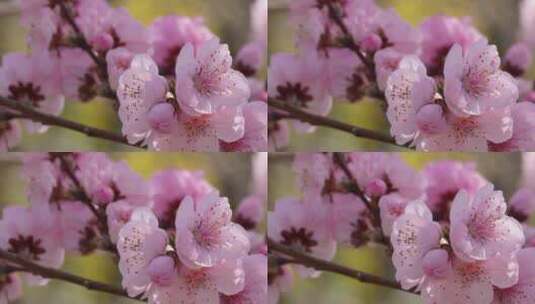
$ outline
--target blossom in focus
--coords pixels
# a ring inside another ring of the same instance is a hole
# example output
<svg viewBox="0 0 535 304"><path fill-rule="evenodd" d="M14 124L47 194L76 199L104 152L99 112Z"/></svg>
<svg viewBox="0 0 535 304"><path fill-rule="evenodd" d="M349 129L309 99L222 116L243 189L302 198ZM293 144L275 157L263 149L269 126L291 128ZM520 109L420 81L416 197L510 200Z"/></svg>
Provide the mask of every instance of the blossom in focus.
<svg viewBox="0 0 535 304"><path fill-rule="evenodd" d="M446 58L444 70L444 96L449 108L457 115L463 116L484 114L490 110L499 110L511 105L517 101L519 95L517 87L511 75L500 70L501 61L496 46L488 44L487 39L482 39L463 50L460 45L456 44L450 50Z"/></svg>
<svg viewBox="0 0 535 304"><path fill-rule="evenodd" d="M504 200L502 192L498 191L494 191L493 186L489 184L477 191L472 198L466 191L462 190L457 194L452 204L450 214L450 235L452 248L457 256L466 261L476 261L487 260L498 255L507 257L516 254L523 244L525 239L521 225L513 218L506 215L506 210L507 206Z"/></svg>
<svg viewBox="0 0 535 304"><path fill-rule="evenodd" d="M239 72L232 68L232 59L227 44L220 44L219 39L215 38L205 42L196 48L190 43L186 44L182 49L177 59L175 70L176 72L176 93L177 99L182 109L192 115L207 114L212 114L216 112L223 106L238 106L242 105L248 101L250 94L250 89L246 78Z"/></svg>
<svg viewBox="0 0 535 304"><path fill-rule="evenodd" d="M483 38L483 36L477 29L473 27L470 17L458 18L442 15L435 15L424 20L420 25L420 29L422 33L422 51L421 58L432 75L437 75L442 74L446 57L450 49L454 44L458 44L465 50L474 43Z"/></svg>
<svg viewBox="0 0 535 304"><path fill-rule="evenodd" d="M394 223L392 233L390 238L394 249L394 253L392 258L396 271L396 279L400 281L403 288L408 289L419 285L424 277L424 268L422 262L425 255L433 249L439 248L441 236L441 229L439 225L433 221L431 212L422 201L416 201L409 204L406 208L404 213Z"/></svg>
<svg viewBox="0 0 535 304"><path fill-rule="evenodd" d="M191 197L185 197L177 211L175 222L176 232L176 247L177 253L182 263L188 267L192 268L205 267L213 267L225 261L230 261L239 259L246 255L251 247L245 231L240 225L231 222L232 211L228 202L228 199L220 197L212 192L195 203Z"/></svg>

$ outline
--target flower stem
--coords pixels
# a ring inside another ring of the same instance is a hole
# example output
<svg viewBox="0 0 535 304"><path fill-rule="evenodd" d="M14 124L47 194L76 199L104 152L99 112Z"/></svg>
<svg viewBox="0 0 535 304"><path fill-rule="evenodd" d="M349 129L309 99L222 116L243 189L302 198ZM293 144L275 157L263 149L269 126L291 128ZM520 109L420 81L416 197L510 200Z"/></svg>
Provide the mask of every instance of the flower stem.
<svg viewBox="0 0 535 304"><path fill-rule="evenodd" d="M90 290L103 292L135 300L141 301L141 299L129 297L126 291L118 287L95 281L69 273L63 271L42 266L27 260L1 249L0 250L0 259L4 260L17 266L19 270L24 269L21 271L27 272L46 278L59 280L82 286Z"/></svg>

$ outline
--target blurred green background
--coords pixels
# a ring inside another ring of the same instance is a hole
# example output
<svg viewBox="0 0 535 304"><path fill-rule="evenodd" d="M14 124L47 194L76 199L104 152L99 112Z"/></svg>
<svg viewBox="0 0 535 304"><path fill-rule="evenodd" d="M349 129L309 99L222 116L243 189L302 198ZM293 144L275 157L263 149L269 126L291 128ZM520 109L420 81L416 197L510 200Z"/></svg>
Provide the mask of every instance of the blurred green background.
<svg viewBox="0 0 535 304"><path fill-rule="evenodd" d="M385 304L390 303L403 304L422 303L417 297L404 292L362 283L336 274L324 273L317 279L301 279L296 275L294 287L290 293L283 294L281 304L314 304L325 303L348 304ZM514 192L521 176L521 154L509 153L477 153L459 154L437 153L400 153L402 158L415 168L419 170L431 161L443 159L454 159L469 162L476 162L479 172L495 185L495 189L504 191L505 198L509 199ZM383 247L375 247L368 246L357 249L353 248L339 249L334 260L344 265L385 277L394 278L393 266ZM290 153L270 153L269 164L269 210L273 210L274 202L282 197L299 196L295 175L291 169L293 157Z"/></svg>
<svg viewBox="0 0 535 304"><path fill-rule="evenodd" d="M519 0L375 0L383 7L394 7L401 17L416 27L426 17L437 14L445 14L455 16L472 16L474 25L483 33L488 36L490 42L497 45L502 55L517 37L518 19L518 6ZM365 150L374 151L397 150L393 146L356 138L341 132L320 127L315 133L306 135L300 134L291 134L291 144L285 151L342 151ZM355 104L340 102L336 103L330 117L353 124L389 134L389 126L380 103L373 100L363 100ZM269 49L270 53L285 51L291 52L295 51L293 40L292 26L288 22L288 14L284 7L288 0L269 0L271 9L269 13Z"/></svg>
<svg viewBox="0 0 535 304"><path fill-rule="evenodd" d="M160 16L174 14L192 16L202 16L210 29L221 38L223 42L228 43L233 54L249 39L249 7L253 0L115 0L111 1L114 6L124 6L138 20L146 25L150 24L154 19ZM89 138L84 135L67 130L53 127L45 135L24 135L22 144L16 148L20 151L129 151L128 147L123 145L111 143L103 140ZM67 102L65 110L62 116L88 125L115 131L120 133L120 124L109 100L97 100L92 102L84 104L77 102ZM16 13L0 14L0 56L6 53L23 51L27 50L25 39L25 31L19 24L19 17ZM5 6L5 3L12 3L14 0L0 0L0 8Z"/></svg>
<svg viewBox="0 0 535 304"><path fill-rule="evenodd" d="M234 207L248 194L252 186L251 163L252 154L240 153L173 153L109 153L110 157L117 160L125 160L138 173L147 179L159 170L173 168L205 171L205 178L221 192L221 196L226 196ZM87 291L81 287L58 281L51 281L46 287L24 287L23 298L14 304L31 304L40 303L60 304L74 303L78 304L135 303L139 302L113 296L98 292ZM79 256L67 255L62 269L85 277L119 286L121 281L116 261L107 253L98 252L87 256ZM15 204L28 205L25 195L25 184L20 173L21 163L18 153L5 153L0 155L0 199L0 210L6 206Z"/></svg>

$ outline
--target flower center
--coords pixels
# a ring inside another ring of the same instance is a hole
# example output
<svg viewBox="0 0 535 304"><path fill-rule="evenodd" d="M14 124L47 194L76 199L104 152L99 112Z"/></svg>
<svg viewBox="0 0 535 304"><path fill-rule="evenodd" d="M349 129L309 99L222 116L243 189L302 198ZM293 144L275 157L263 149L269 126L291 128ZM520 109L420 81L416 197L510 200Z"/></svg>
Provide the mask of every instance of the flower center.
<svg viewBox="0 0 535 304"><path fill-rule="evenodd" d="M304 86L300 83L293 84L288 82L284 85L277 86L277 91L279 95L276 98L276 99L289 102L295 106L302 107L307 107L307 103L313 100L312 96L309 92L309 87Z"/></svg>
<svg viewBox="0 0 535 304"><path fill-rule="evenodd" d="M183 277L185 282L188 287L188 291L194 292L194 291L203 287L207 282L207 275L205 271L201 269L202 270L194 270L190 271L186 274Z"/></svg>
<svg viewBox="0 0 535 304"><path fill-rule="evenodd" d="M36 86L32 83L25 83L19 82L14 85L10 85L8 88L10 93L9 98L19 101L30 101L34 107L38 107L40 102L46 98L41 93L41 88L38 86Z"/></svg>
<svg viewBox="0 0 535 304"><path fill-rule="evenodd" d="M484 94L489 90L489 73L484 71L475 71L469 68L463 79L463 86L468 93L473 97L480 97Z"/></svg>
<svg viewBox="0 0 535 304"><path fill-rule="evenodd" d="M47 251L42 247L42 239L37 239L30 235L25 237L19 234L18 238L12 238L8 240L10 247L8 251L14 254L16 254L22 257L38 261L40 260L40 256Z"/></svg>
<svg viewBox="0 0 535 304"><path fill-rule="evenodd" d="M295 249L309 253L310 253L312 248L318 245L317 241L313 239L313 232L306 229L302 227L298 229L291 227L290 230L285 230L280 233L283 239L281 243L284 245L292 247Z"/></svg>
<svg viewBox="0 0 535 304"><path fill-rule="evenodd" d="M483 241L494 238L495 236L495 218L489 216L485 217L478 216L478 212L472 216L470 221L468 225L468 232L471 237L476 240Z"/></svg>
<svg viewBox="0 0 535 304"><path fill-rule="evenodd" d="M208 224L201 220L198 223L196 227L193 231L193 235L197 243L201 246L208 249L215 247L219 244L220 238L219 227L218 223Z"/></svg>

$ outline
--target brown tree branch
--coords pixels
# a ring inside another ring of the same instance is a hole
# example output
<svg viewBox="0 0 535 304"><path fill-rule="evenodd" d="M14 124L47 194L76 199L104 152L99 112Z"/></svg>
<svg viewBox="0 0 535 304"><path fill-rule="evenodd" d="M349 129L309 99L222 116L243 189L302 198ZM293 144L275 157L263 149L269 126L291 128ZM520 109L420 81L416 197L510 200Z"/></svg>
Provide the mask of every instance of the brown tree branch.
<svg viewBox="0 0 535 304"><path fill-rule="evenodd" d="M375 75L375 69L373 61L364 53L360 47L355 41L352 35L347 27L344 22L342 18L341 12L336 8L332 2L327 2L326 4L329 12L329 16L341 30L344 36L342 40L343 45L347 48L354 52L359 58L366 66L370 75Z"/></svg>
<svg viewBox="0 0 535 304"><path fill-rule="evenodd" d="M102 84L99 92L101 96L108 98L114 101L114 107L116 111L119 106L116 94L109 84L109 77L107 69L107 64L105 59L96 55L98 54L92 47L88 42L82 31L76 22L71 12L67 6L65 2L67 0L62 0L59 4L61 13L61 17L67 22L74 32L75 36L74 39L77 46L81 49L88 54L95 63L97 67L97 74Z"/></svg>
<svg viewBox="0 0 535 304"><path fill-rule="evenodd" d="M329 118L309 113L298 108L287 104L287 103L272 99L269 99L268 105L271 107L285 112L295 119L308 123L312 125L331 128L351 134L356 137L368 139L377 141L405 148L409 148L406 146L398 145L393 138L388 135L383 134L367 129Z"/></svg>
<svg viewBox="0 0 535 304"><path fill-rule="evenodd" d="M287 260L304 266L313 268L319 271L323 271L340 274L357 280L363 283L372 284L395 289L414 294L419 294L413 290L406 290L402 289L400 284L394 281L371 274L350 268L336 263L323 260L314 257L294 250L278 243L268 238L268 247L271 252L275 252L292 258Z"/></svg>
<svg viewBox="0 0 535 304"><path fill-rule="evenodd" d="M51 155L59 159L61 167L64 172L69 178L73 183L77 191L80 195L79 199L90 209L96 218L98 222L98 227L101 237L102 244L100 248L104 250L108 251L116 255L118 255L117 249L113 243L110 238L107 217L105 210L99 207L97 208L93 203L86 190L82 185L75 173L74 169L69 161L65 156L70 153L51 153Z"/></svg>
<svg viewBox="0 0 535 304"><path fill-rule="evenodd" d="M390 240L385 234L382 228L380 214L380 210L377 199L373 200L369 198L359 186L358 182L353 174L349 169L347 165L347 160L344 153L335 152L333 155L333 159L334 163L338 165L342 170L348 179L350 183L349 191L354 194L358 196L363 202L371 214L371 220L374 227L378 234L378 239L374 240L387 246L391 251L391 245Z"/></svg>
<svg viewBox="0 0 535 304"><path fill-rule="evenodd" d="M22 102L14 101L4 97L0 96L0 105L11 110L16 111L20 118L27 119L44 124L44 125L61 127L85 134L90 137L98 138L134 147L139 148L145 148L138 144L130 144L124 136L105 130L92 127L59 117L38 111L31 107L26 105Z"/></svg>
<svg viewBox="0 0 535 304"><path fill-rule="evenodd" d="M69 9L66 5L64 1L60 1L58 4L60 8L61 12L61 16L70 26L73 30L75 34L75 39L79 47L87 53L97 65L99 69L99 73L105 73L100 76L106 76L106 83L107 81L107 74L106 63L100 58L96 54L86 39L78 25L76 23Z"/></svg>
<svg viewBox="0 0 535 304"><path fill-rule="evenodd" d="M89 290L98 291L107 293L135 300L142 301L138 298L129 297L125 290L114 286L92 280L69 273L39 265L4 250L0 249L0 259L4 260L17 266L24 269L23 271L46 278L60 280L84 287Z"/></svg>

